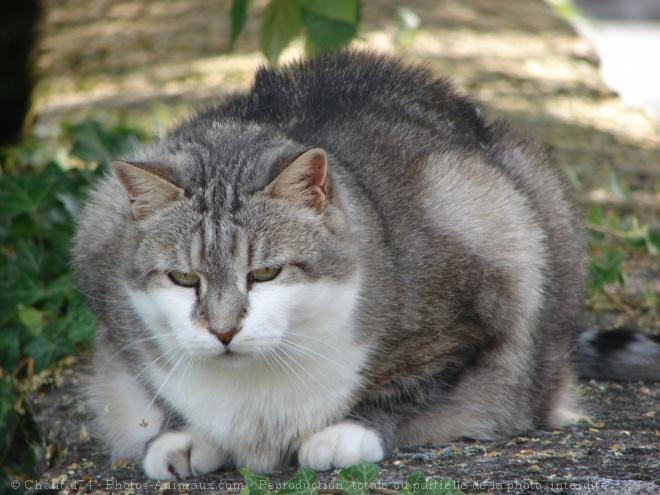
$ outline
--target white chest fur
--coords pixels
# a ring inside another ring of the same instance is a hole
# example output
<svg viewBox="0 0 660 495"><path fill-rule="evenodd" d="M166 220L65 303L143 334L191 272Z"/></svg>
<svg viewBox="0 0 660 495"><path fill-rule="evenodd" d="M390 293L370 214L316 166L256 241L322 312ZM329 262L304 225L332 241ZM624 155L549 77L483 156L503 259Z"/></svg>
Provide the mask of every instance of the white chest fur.
<svg viewBox="0 0 660 495"><path fill-rule="evenodd" d="M209 356L210 350L219 345L216 338L187 322L194 300L191 291L178 288L131 294L134 306L153 332L162 336L159 340L170 361L169 366L150 366L147 374L154 390L185 418L193 429L225 450L238 464L267 467L280 461L279 456L290 447L296 448L305 437L342 418L360 384L360 370L368 357L368 346L357 343L353 315L359 299L358 283L342 284L320 282L255 290L250 297L250 313L231 345L237 354L235 358L222 354Z"/></svg>

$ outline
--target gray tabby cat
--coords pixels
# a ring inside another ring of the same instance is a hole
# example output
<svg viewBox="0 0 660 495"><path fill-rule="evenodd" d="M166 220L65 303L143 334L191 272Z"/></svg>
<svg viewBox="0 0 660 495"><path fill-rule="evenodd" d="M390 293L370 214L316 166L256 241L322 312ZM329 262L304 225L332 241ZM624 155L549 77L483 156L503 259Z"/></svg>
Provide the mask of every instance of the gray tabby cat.
<svg viewBox="0 0 660 495"><path fill-rule="evenodd" d="M556 167L527 138L503 123L487 124L475 106L444 81L384 56L346 51L283 68L258 70L252 89L192 118L157 144L111 166L113 172L101 181L83 212L74 251L81 287L100 318L89 395L99 428L116 458L140 460L148 477L164 479L202 474L230 464L264 472L293 461L320 470L383 459L392 447L444 442L457 437L492 438L575 420L573 350L585 276L583 239L572 193Z"/></svg>

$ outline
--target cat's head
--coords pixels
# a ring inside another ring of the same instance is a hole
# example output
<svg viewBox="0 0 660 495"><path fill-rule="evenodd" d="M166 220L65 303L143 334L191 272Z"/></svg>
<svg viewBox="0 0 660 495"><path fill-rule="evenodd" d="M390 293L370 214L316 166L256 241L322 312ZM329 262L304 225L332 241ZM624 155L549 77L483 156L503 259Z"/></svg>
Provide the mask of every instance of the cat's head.
<svg viewBox="0 0 660 495"><path fill-rule="evenodd" d="M318 339L331 340L333 331L340 336L353 311L359 292L359 269L354 246L336 182L328 172L328 157L323 149L315 148L300 152L300 147L291 143L266 152L256 147L252 157L249 152L216 156L213 152L185 149L143 162L113 162L111 166L123 194L116 200L125 202L126 243L128 256L124 276L127 293L135 310L156 338L163 351L216 359L235 365L268 358L270 353L291 354L315 352Z"/></svg>

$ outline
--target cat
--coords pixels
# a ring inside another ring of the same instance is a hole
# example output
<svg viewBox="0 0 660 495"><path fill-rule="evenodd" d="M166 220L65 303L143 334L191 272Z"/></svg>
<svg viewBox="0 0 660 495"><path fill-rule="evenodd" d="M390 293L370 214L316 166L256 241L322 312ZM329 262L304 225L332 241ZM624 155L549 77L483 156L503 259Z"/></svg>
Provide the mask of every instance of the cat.
<svg viewBox="0 0 660 495"><path fill-rule="evenodd" d="M533 142L504 122L487 122L477 106L445 80L389 56L348 49L279 68L259 68L251 89L195 115L159 142L111 164L112 172L101 180L81 213L74 251L79 283L100 321L88 393L98 430L116 457L140 461L148 478L183 478L234 466L265 473L294 462L320 471L383 458L395 447L442 443L458 437L495 438L539 428L565 425L578 419L573 358L586 274L582 225L573 192L559 170Z"/></svg>

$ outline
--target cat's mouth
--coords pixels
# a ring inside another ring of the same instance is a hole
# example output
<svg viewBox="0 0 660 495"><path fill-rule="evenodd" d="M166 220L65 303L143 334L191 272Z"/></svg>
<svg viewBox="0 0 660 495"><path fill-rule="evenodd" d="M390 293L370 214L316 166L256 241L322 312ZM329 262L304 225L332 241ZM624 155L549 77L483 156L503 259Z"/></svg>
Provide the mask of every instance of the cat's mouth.
<svg viewBox="0 0 660 495"><path fill-rule="evenodd" d="M224 367L231 368L238 368L240 369L251 366L254 361L251 357L251 353L237 351L229 348L225 348L224 351L215 357L214 361Z"/></svg>

